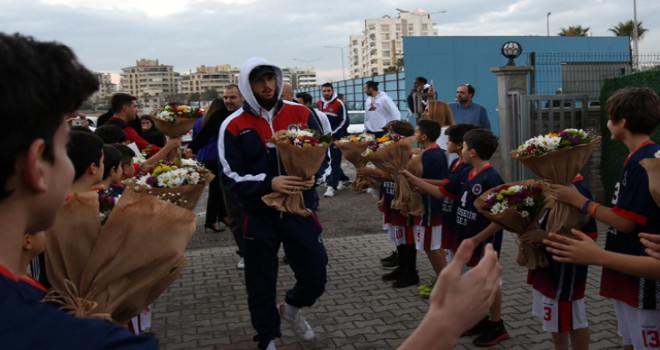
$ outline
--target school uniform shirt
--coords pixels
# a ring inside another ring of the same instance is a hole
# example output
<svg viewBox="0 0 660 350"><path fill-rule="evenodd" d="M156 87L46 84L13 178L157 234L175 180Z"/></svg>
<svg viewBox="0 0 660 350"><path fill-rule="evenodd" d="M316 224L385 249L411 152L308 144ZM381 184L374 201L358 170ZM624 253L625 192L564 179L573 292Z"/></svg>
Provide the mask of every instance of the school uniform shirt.
<svg viewBox="0 0 660 350"><path fill-rule="evenodd" d="M448 170L447 159L444 151L436 144L422 151L420 155L422 164L422 178L429 179L444 180L448 175ZM420 226L431 227L439 226L443 225L443 213L442 209L443 201L427 194L422 196L425 210L423 215L415 218L415 223Z"/></svg>
<svg viewBox="0 0 660 350"><path fill-rule="evenodd" d="M453 196L446 196L442 201L441 209L443 214L442 241L441 247L444 249L456 250L458 246L458 239L455 232L457 207L453 198ZM451 164L445 184L452 182L456 183L459 188L463 186L472 167L472 166L463 162L459 159L455 159Z"/></svg>
<svg viewBox="0 0 660 350"><path fill-rule="evenodd" d="M531 285L536 290L545 296L558 301L572 301L584 298L588 269L588 265L583 265L557 262L552 258L552 254L544 250L548 264L548 268L539 268L528 271L527 283ZM583 196L592 199L592 195L582 175L575 178L573 184ZM595 220L591 217L588 223L579 229L593 239L596 240L598 234ZM539 225L541 229L545 229L547 222L547 211Z"/></svg>
<svg viewBox="0 0 660 350"><path fill-rule="evenodd" d="M637 256L644 256L644 246L639 242L638 233L643 232L654 234L660 234L660 210L650 194L647 173L639 163L644 158L654 158L654 154L660 150L659 146L649 140L629 155L624 164L621 175L616 185L612 201L613 206L612 211L619 216L635 222L637 226L633 232L621 232L611 227L608 229L605 249L614 252ZM660 281L637 277L609 269L604 267L602 271L600 295L622 301L634 308L654 310L660 310Z"/></svg>
<svg viewBox="0 0 660 350"><path fill-rule="evenodd" d="M412 227L413 223L413 217L409 216L402 215L399 210L393 209L391 207L392 201L393 201L396 189L396 185L395 181L391 180L384 180L381 185L381 195L383 199L384 217L384 223L395 226L408 226Z"/></svg>
<svg viewBox="0 0 660 350"><path fill-rule="evenodd" d="M31 276L27 275L29 276L19 278L19 285L23 290L26 293L35 299L40 300L48 293L47 289Z"/></svg>
<svg viewBox="0 0 660 350"><path fill-rule="evenodd" d="M478 172L471 169L464 184L460 187L460 182L450 182L440 188L440 189L446 196L453 197L456 202L457 210L455 231L458 241L458 246L464 240L475 236L486 228L491 222L484 215L479 214L474 205L474 201L485 192L504 183L497 171L489 164ZM495 250L499 252L501 248L502 238L502 229L494 234L476 247L471 259L466 265L472 267L476 265L480 259L486 243L492 243Z"/></svg>
<svg viewBox="0 0 660 350"><path fill-rule="evenodd" d="M27 292L25 283L20 281L8 270L0 265L0 323L0 348L5 349L117 349L132 350L157 349L157 340L152 336L132 336L125 328L103 320L77 318L58 310L56 305L44 303L31 292Z"/></svg>

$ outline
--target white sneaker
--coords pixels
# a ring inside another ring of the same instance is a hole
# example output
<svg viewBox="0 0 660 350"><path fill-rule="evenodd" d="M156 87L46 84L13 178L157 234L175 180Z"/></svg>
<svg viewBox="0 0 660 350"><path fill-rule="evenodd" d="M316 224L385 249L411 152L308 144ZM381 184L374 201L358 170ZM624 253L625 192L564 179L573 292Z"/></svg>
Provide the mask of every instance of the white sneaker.
<svg viewBox="0 0 660 350"><path fill-rule="evenodd" d="M337 187L337 190L343 190L349 188L351 184L351 182L347 180L348 181L340 181Z"/></svg>
<svg viewBox="0 0 660 350"><path fill-rule="evenodd" d="M242 257L241 257L237 264L236 268L242 270L246 269L245 268L244 258Z"/></svg>
<svg viewBox="0 0 660 350"><path fill-rule="evenodd" d="M324 197L334 197L336 192L334 188L330 187L328 187L324 195Z"/></svg>
<svg viewBox="0 0 660 350"><path fill-rule="evenodd" d="M286 307L285 302L283 302L278 305L278 309L280 313L281 318L289 322L295 335L301 339L308 341L313 340L315 336L314 331L308 323L303 316L301 311L298 309L296 313L292 316L288 315L285 309Z"/></svg>

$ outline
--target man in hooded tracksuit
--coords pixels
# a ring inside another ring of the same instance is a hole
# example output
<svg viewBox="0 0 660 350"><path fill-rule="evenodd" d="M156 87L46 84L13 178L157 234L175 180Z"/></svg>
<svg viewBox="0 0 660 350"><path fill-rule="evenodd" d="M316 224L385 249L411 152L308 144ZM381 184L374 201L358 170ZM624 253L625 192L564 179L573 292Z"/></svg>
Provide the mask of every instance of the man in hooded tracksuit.
<svg viewBox="0 0 660 350"><path fill-rule="evenodd" d="M285 214L266 206L261 197L272 192L291 194L302 191L306 207L311 208L314 179L304 179L284 174L275 145L269 141L275 132L288 129L292 125L322 130L309 110L304 106L280 99L283 81L282 69L261 58L252 58L245 63L240 72L238 87L245 99L243 106L226 119L221 126L218 144L219 156L223 169L223 180L228 190L235 193L243 210L244 236L245 278L252 324L258 334L254 338L259 344L259 349L275 349L274 339L280 337L280 323L281 317L290 323L296 335L306 340L313 340L314 332L302 316L299 308L311 306L324 292L327 279L326 267L328 259L321 237L322 228L315 214L305 217ZM296 277L296 283L286 294L285 301L276 306L276 289L278 262L277 254L280 244L284 245L284 250Z"/></svg>
<svg viewBox="0 0 660 350"><path fill-rule="evenodd" d="M337 93L335 92L331 83L323 83L321 91L322 97L317 103L319 110L327 115L331 125L333 140L338 140L348 134L348 127L350 123L347 111L342 101L337 98ZM330 146L331 166L331 173L327 180L327 190L324 195L326 197L333 197L336 191L346 188L349 180L341 168L341 164L342 154L337 145L333 144Z"/></svg>

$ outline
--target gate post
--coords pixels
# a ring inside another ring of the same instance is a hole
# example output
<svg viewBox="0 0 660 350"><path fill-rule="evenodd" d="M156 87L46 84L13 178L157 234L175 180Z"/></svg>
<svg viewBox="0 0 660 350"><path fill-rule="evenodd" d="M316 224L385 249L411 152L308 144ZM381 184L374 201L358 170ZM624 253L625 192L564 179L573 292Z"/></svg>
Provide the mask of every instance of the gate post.
<svg viewBox="0 0 660 350"><path fill-rule="evenodd" d="M521 141L519 136L523 131L520 126L530 124L522 118L530 118L521 111L527 110L526 102L524 98L528 93L528 75L534 69L529 66L503 66L491 68L491 71L497 76L498 90L499 145L503 167L501 174L504 180L508 182L518 180L516 174L514 161L510 155L511 150L515 149ZM518 98L510 98L513 96L518 96Z"/></svg>

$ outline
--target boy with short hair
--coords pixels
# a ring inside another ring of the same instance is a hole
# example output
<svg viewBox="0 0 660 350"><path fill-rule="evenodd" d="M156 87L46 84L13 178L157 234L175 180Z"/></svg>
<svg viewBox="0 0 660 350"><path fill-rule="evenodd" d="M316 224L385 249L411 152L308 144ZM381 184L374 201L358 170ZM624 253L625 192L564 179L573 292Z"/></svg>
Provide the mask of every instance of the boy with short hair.
<svg viewBox="0 0 660 350"><path fill-rule="evenodd" d="M103 164L104 168L103 173L103 179L95 186L103 190L109 190L112 185L117 184L122 180L123 173L122 170L121 163L123 155L118 149L111 145L103 145Z"/></svg>
<svg viewBox="0 0 660 350"><path fill-rule="evenodd" d="M654 91L648 88L629 87L617 91L607 101L608 122L607 127L611 133L611 139L625 144L630 153L625 161L621 175L615 186L615 190L612 200L613 207L609 208L589 200L572 187L557 185L550 185L550 191L558 200L582 209L596 219L609 225L605 247L608 251L635 256L645 256L644 247L637 236L641 231L656 235L660 234L660 209L651 196L649 189L649 180L646 170L638 163L645 158L654 158L660 147L651 140L650 136L660 123L660 100ZM618 325L618 333L623 339L624 349L657 349L660 345L660 280L638 277L608 268L603 268L601 280L600 295L613 299Z"/></svg>
<svg viewBox="0 0 660 350"><path fill-rule="evenodd" d="M446 264L445 253L441 247L443 219L442 210L442 201L427 194L423 195L424 208L425 210L423 215L415 218L415 223L414 230L417 250L424 250L433 268L436 279L439 274ZM414 136L415 136L417 143L423 147L423 152L417 157L421 157L422 169L422 179L441 180L446 178L448 174L448 168L446 155L436 142L440 133L440 124L432 120L418 120Z"/></svg>
<svg viewBox="0 0 660 350"><path fill-rule="evenodd" d="M489 160L497 149L498 145L497 137L490 131L485 129L475 129L465 133L462 152L464 162L473 166L463 184L459 181L452 181L440 187L430 184L406 171L404 172L411 183L417 185L420 190L438 198L453 197L457 202L456 230L459 241L470 239L474 241L476 247L472 257L467 265L473 268L482 257L485 244L492 243L495 250L500 252L502 240L502 230L500 226L491 222L484 216L478 213L473 203L479 196L492 188L503 184L503 180L493 167ZM472 342L478 346L492 346L510 337L501 318L501 290L499 290L491 307L489 315L464 335L481 334Z"/></svg>
<svg viewBox="0 0 660 350"><path fill-rule="evenodd" d="M77 131L73 131L69 133L69 141L67 147L67 154L73 165L75 172L74 181L69 193L70 194L88 191L103 180L104 170L104 156L103 151L104 149L103 140L93 133Z"/></svg>

